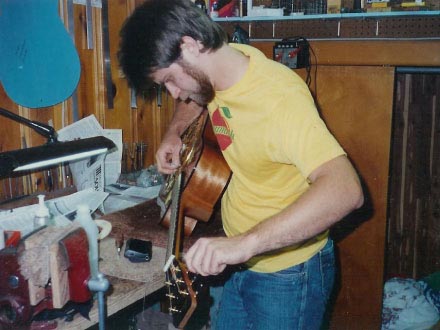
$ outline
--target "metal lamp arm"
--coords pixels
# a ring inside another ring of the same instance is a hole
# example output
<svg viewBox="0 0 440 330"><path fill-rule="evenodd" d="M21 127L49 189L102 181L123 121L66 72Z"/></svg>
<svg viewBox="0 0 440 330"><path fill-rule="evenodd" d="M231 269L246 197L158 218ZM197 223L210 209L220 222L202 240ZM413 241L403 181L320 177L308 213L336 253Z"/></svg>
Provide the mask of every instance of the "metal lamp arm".
<svg viewBox="0 0 440 330"><path fill-rule="evenodd" d="M15 121L23 124L33 129L40 134L48 139L47 143L57 142L57 134L54 128L50 126L36 121L32 121L16 114L5 109L0 107L0 115L11 119Z"/></svg>

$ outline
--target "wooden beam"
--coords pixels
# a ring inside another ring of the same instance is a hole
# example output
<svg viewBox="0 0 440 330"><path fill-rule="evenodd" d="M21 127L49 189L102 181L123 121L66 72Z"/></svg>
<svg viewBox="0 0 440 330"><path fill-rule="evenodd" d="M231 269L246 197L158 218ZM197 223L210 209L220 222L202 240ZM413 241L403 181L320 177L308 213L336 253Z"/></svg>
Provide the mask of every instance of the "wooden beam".
<svg viewBox="0 0 440 330"><path fill-rule="evenodd" d="M314 40L310 42L313 52L311 55L313 64L324 65L352 65L375 66L440 66L440 40L340 40ZM274 42L270 41L253 42L252 45L263 51L268 57L272 58L272 49Z"/></svg>

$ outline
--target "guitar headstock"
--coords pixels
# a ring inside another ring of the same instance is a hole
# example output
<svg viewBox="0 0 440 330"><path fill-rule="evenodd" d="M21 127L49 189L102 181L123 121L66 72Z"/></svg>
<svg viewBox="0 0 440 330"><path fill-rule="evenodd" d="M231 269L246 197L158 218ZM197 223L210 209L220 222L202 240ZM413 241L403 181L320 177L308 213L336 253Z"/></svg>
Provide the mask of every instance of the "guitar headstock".
<svg viewBox="0 0 440 330"><path fill-rule="evenodd" d="M164 270L166 273L166 282L165 282L168 292L166 295L169 300L169 312L172 316L174 326L181 329L186 325L197 307L199 296L203 289L204 285L196 275L189 272L184 263L178 260L172 255L165 265Z"/></svg>

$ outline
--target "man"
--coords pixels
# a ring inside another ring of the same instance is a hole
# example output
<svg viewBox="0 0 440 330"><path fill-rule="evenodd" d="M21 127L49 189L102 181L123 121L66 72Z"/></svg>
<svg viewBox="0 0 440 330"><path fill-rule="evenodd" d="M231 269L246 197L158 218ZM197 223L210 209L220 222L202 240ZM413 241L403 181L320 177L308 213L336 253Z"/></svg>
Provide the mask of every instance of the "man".
<svg viewBox="0 0 440 330"><path fill-rule="evenodd" d="M192 121L207 107L222 153L234 174L222 199L222 220L227 237L201 238L186 252L185 261L190 271L204 275L218 275L229 265L241 265L225 283L216 329L319 329L333 283L335 267L332 242L328 237L328 229L348 213L362 205L363 196L358 176L341 148L320 118L306 84L288 68L267 58L255 48L245 45L228 44L224 32L188 0L150 0L135 10L122 29L119 59L123 70L130 84L139 91L153 83L163 84L178 102L175 114L156 156L158 168L162 173L171 173L179 167L180 136Z"/></svg>

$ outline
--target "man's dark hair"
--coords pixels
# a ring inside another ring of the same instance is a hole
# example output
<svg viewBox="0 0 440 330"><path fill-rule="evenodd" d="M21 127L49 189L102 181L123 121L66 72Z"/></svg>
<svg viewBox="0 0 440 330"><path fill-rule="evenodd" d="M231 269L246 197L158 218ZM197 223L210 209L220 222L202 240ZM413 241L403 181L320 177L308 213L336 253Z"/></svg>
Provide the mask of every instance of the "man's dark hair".
<svg viewBox="0 0 440 330"><path fill-rule="evenodd" d="M187 36L201 42L204 47L204 51L219 49L227 40L227 35L219 25L214 22L199 8L189 0L149 0L136 8L131 16L127 18L120 32L120 48L118 54L119 63L130 85L139 92L150 87L153 83L150 76L155 70L167 67L180 58L182 37Z"/></svg>

